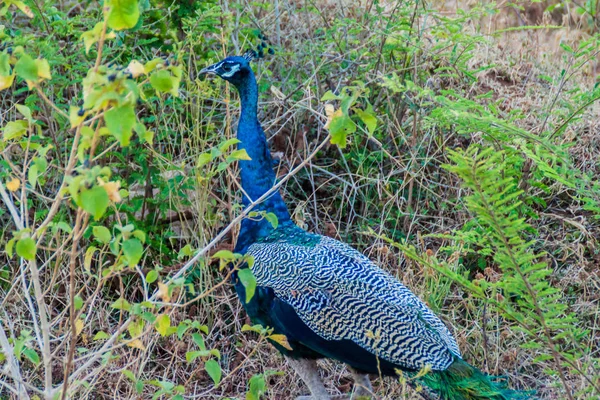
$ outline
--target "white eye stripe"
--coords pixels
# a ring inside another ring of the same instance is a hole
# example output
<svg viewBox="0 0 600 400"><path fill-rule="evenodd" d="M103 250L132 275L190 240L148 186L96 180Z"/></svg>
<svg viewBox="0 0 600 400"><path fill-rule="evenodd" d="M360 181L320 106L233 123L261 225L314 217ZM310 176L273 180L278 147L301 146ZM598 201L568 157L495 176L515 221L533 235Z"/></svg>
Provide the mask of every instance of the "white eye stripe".
<svg viewBox="0 0 600 400"><path fill-rule="evenodd" d="M225 73L221 74L222 77L232 77L235 73L239 71L240 67L240 65L238 64L232 64L231 66L231 70Z"/></svg>

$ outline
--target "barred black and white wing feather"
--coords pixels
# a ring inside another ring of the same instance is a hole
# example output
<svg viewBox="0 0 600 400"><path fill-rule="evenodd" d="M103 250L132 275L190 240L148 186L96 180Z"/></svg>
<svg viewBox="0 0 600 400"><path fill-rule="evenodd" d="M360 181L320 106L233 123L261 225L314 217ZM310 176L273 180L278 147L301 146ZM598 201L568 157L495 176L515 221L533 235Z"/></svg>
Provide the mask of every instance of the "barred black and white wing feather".
<svg viewBox="0 0 600 400"><path fill-rule="evenodd" d="M331 238L303 233L311 243L307 245L299 237L291 240L290 236L281 236L251 245L246 252L254 257L253 271L258 285L271 288L277 297L291 306L306 325L318 335L327 340L350 340L380 358L408 369L419 369L429 365L433 370L445 370L460 354L457 343L445 325L427 306L395 278L378 267L364 255L349 246Z"/></svg>

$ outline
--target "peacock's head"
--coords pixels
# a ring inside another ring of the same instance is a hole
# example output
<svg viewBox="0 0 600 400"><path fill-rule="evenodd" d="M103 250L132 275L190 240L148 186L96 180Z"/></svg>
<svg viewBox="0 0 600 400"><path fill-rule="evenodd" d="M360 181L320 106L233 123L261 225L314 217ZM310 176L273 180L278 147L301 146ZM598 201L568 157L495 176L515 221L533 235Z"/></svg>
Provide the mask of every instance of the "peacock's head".
<svg viewBox="0 0 600 400"><path fill-rule="evenodd" d="M250 66L250 61L255 57L251 50L242 56L231 56L224 59L219 62L202 69L199 74L202 75L216 75L236 86L238 86L246 80L249 74L252 74L252 70Z"/></svg>

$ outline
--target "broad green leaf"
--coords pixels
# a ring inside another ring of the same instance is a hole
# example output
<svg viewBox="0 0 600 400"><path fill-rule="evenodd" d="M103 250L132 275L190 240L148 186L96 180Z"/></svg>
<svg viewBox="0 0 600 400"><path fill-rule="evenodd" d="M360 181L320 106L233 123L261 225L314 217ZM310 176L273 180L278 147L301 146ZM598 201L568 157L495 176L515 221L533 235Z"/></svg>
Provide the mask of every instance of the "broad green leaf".
<svg viewBox="0 0 600 400"><path fill-rule="evenodd" d="M215 386L219 384L221 379L222 373L221 368L217 361L211 359L211 360L206 361L205 366L206 371L211 378L214 382Z"/></svg>
<svg viewBox="0 0 600 400"><path fill-rule="evenodd" d="M213 254L212 258L217 258L221 259L230 260L234 259L235 257L234 253L228 250L220 250Z"/></svg>
<svg viewBox="0 0 600 400"><path fill-rule="evenodd" d="M80 206L87 212L93 216L96 221L100 219L105 213L108 207L109 203L109 198L107 192L103 188L99 186L95 186L95 187L81 191L79 198Z"/></svg>
<svg viewBox="0 0 600 400"><path fill-rule="evenodd" d="M111 307L118 310L129 311L131 310L131 304L126 300L122 298L118 298L112 305L111 303Z"/></svg>
<svg viewBox="0 0 600 400"><path fill-rule="evenodd" d="M79 296L75 296L74 299L74 301L75 309L78 310L82 308L84 303L83 299Z"/></svg>
<svg viewBox="0 0 600 400"><path fill-rule="evenodd" d="M342 148L345 148L347 144L347 136L352 133L356 132L356 125L348 115L341 114L337 114L333 116L333 117L329 126L329 130L332 136L331 141L332 144L336 144Z"/></svg>
<svg viewBox="0 0 600 400"><path fill-rule="evenodd" d="M252 272L249 268L245 268L238 271L238 277L245 288L246 296L245 300L247 304L254 295L257 283L255 277Z"/></svg>
<svg viewBox="0 0 600 400"><path fill-rule="evenodd" d="M251 377L249 384L249 390L246 396L246 400L260 400L261 396L265 393L266 383L263 374L258 374Z"/></svg>
<svg viewBox="0 0 600 400"><path fill-rule="evenodd" d="M237 144L241 142L239 139L235 138L230 138L232 139L229 139L219 145L219 150L220 148L221 152L225 152L233 145Z"/></svg>
<svg viewBox="0 0 600 400"><path fill-rule="evenodd" d="M162 69L154 72L150 77L150 83L154 89L160 92L170 92L176 87L177 83L176 78L171 75L168 70Z"/></svg>
<svg viewBox="0 0 600 400"><path fill-rule="evenodd" d="M30 108L24 105L19 104L15 104L15 106L19 112L21 114L22 114L29 123L33 123L34 121Z"/></svg>
<svg viewBox="0 0 600 400"><path fill-rule="evenodd" d="M38 66L33 58L27 54L23 54L15 66L15 71L17 75L23 79L31 81L37 82L38 78Z"/></svg>
<svg viewBox="0 0 600 400"><path fill-rule="evenodd" d="M228 161L237 160L251 160L245 149L240 149L233 151L227 158Z"/></svg>
<svg viewBox="0 0 600 400"><path fill-rule="evenodd" d="M93 29L87 31L81 34L80 38L84 43L86 54L87 54L92 46L93 45L100 40L101 33L103 28L104 22L98 22Z"/></svg>
<svg viewBox="0 0 600 400"><path fill-rule="evenodd" d="M23 120L19 120L15 121L11 121L7 123L3 130L3 139L5 140L18 139L27 133L27 129L29 125L27 121Z"/></svg>
<svg viewBox="0 0 600 400"><path fill-rule="evenodd" d="M200 349L201 350L206 350L206 348L204 340L202 336L203 335L201 335L197 333L193 333L192 336L192 338L194 342Z"/></svg>
<svg viewBox="0 0 600 400"><path fill-rule="evenodd" d="M265 213L265 219L271 224L274 229L277 229L278 225L278 218L275 213L269 212L267 213Z"/></svg>
<svg viewBox="0 0 600 400"><path fill-rule="evenodd" d="M35 187L36 183L37 183L38 173L38 169L37 165L34 164L33 166L32 164L28 171L28 181L30 185L30 186Z"/></svg>
<svg viewBox="0 0 600 400"><path fill-rule="evenodd" d="M110 335L103 331L100 331L96 333L96 334L93 338L94 341L101 340L106 340L110 338Z"/></svg>
<svg viewBox="0 0 600 400"><path fill-rule="evenodd" d="M29 348L25 348L22 352L22 356L23 355L30 361L37 366L40 362L40 358L38 354L35 350Z"/></svg>
<svg viewBox="0 0 600 400"><path fill-rule="evenodd" d="M169 315L165 314L163 314L157 318L156 325L156 329L161 336L166 336L168 333L171 326L171 321Z"/></svg>
<svg viewBox="0 0 600 400"><path fill-rule="evenodd" d="M129 145L133 129L136 123L136 118L133 106L134 105L128 104L122 106L113 108L105 113L104 117L106 126L113 137L119 140L121 146L125 147Z"/></svg>
<svg viewBox="0 0 600 400"><path fill-rule="evenodd" d="M340 96L336 95L331 91L328 91L322 96L321 101L338 100L342 99L341 98Z"/></svg>
<svg viewBox="0 0 600 400"><path fill-rule="evenodd" d="M138 264L143 254L143 247L139 239L135 238L131 238L124 241L122 247L123 252L127 265L132 267Z"/></svg>
<svg viewBox="0 0 600 400"><path fill-rule="evenodd" d="M17 255L27 260L34 260L36 255L37 248L36 247L36 242L31 238L27 237L21 239L17 241L16 248Z"/></svg>
<svg viewBox="0 0 600 400"><path fill-rule="evenodd" d="M362 110L358 108L355 108L354 110L358 116L365 125L367 128L368 132L372 135L376 129L377 125L377 120L372 110L366 109L368 110Z"/></svg>
<svg viewBox="0 0 600 400"><path fill-rule="evenodd" d="M102 243L105 244L109 243L112 237L111 233L110 232L106 227L100 225L98 226L94 226L93 229L93 234L96 239Z"/></svg>
<svg viewBox="0 0 600 400"><path fill-rule="evenodd" d="M137 0L106 0L104 5L110 7L108 18L108 26L116 31L120 30L132 28L137 24L140 14Z"/></svg>
<svg viewBox="0 0 600 400"><path fill-rule="evenodd" d="M155 270L150 270L146 276L146 281L149 285L150 284L154 282L158 279L158 272Z"/></svg>
<svg viewBox="0 0 600 400"><path fill-rule="evenodd" d="M13 257L13 250L16 240L16 239L12 238L14 239L9 240L6 245L5 247L5 251L10 259L11 258Z"/></svg>

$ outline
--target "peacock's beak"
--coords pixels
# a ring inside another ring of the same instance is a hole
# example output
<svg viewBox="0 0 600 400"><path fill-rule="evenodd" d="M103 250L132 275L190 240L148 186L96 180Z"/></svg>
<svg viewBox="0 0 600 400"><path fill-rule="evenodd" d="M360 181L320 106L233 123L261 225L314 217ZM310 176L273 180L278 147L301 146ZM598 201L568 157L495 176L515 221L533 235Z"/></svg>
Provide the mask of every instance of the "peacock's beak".
<svg viewBox="0 0 600 400"><path fill-rule="evenodd" d="M202 69L199 73L199 75L216 75L216 71L218 68L218 64L214 64L212 65Z"/></svg>

